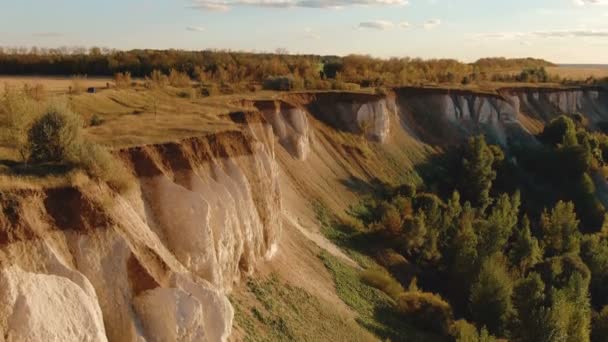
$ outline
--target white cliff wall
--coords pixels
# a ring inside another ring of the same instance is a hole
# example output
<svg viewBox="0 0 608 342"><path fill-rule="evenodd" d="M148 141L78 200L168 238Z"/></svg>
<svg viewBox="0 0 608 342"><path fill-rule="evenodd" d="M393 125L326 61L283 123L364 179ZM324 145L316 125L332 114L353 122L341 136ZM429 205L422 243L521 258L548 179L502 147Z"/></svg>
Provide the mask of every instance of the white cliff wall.
<svg viewBox="0 0 608 342"><path fill-rule="evenodd" d="M281 204L278 181L278 171L272 146L259 142L241 132L229 132L172 144L134 148L122 152L122 157L134 171L139 185L126 194L119 196L106 187L89 181L74 187L13 193L17 200L0 203L0 223L11 225L0 230L0 334L22 341L58 340L65 341L225 341L232 332L233 311L227 296L235 282L254 271L258 263L271 257L276 250L281 231ZM11 216L4 215L10 205Z"/></svg>

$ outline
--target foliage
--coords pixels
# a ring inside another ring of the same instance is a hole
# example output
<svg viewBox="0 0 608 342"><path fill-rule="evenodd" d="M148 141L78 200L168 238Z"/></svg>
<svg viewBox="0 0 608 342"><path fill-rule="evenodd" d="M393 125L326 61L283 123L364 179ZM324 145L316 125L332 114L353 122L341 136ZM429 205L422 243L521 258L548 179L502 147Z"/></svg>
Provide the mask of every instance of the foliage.
<svg viewBox="0 0 608 342"><path fill-rule="evenodd" d="M431 293L419 292L407 292L401 295L397 301L397 307L399 312L408 320L417 326L436 332L447 335L452 322L452 311L450 305L439 296Z"/></svg>
<svg viewBox="0 0 608 342"><path fill-rule="evenodd" d="M481 326L487 327L490 332L499 336L505 336L508 321L510 317L512 309L511 296L513 286L511 276L508 271L504 262L495 256L485 261L482 265L478 276L472 287L470 300L472 317Z"/></svg>
<svg viewBox="0 0 608 342"><path fill-rule="evenodd" d="M552 120L548 125L547 124L539 137L544 143L557 147L559 145L571 146L577 144L576 127L572 119L565 115L562 115L557 118Z"/></svg>
<svg viewBox="0 0 608 342"><path fill-rule="evenodd" d="M28 131L31 124L40 114L41 108L40 104L34 100L25 93L21 92L14 88L6 87L0 99L0 127L5 128L0 131L0 140L5 144L18 150L24 162L29 156L28 145Z"/></svg>
<svg viewBox="0 0 608 342"><path fill-rule="evenodd" d="M591 279L590 290L593 305L597 308L601 308L608 305L608 287L605 285L608 284L608 241L605 237L598 234L593 235L588 235L583 238L581 246L581 258L588 267L592 275Z"/></svg>
<svg viewBox="0 0 608 342"><path fill-rule="evenodd" d="M436 341L436 335L425 333L402 321L395 309L395 301L381 291L369 286L362 282L358 271L344 264L336 258L326 253L322 253L319 257L332 275L335 283L336 292L341 299L358 314L357 322L362 326L383 339L398 340Z"/></svg>
<svg viewBox="0 0 608 342"><path fill-rule="evenodd" d="M543 237L542 241L547 255L551 256L560 255L568 253L578 253L580 246L580 233L578 229L579 221L576 216L573 203L569 202L567 203L560 201L556 205L549 213L546 209L541 216L540 226L543 233Z"/></svg>
<svg viewBox="0 0 608 342"><path fill-rule="evenodd" d="M537 264L542 260L543 253L536 238L531 235L530 224L528 217L524 216L520 229L515 232L514 237L513 245L510 251L509 256L512 265L518 267L521 272L524 273Z"/></svg>
<svg viewBox="0 0 608 342"><path fill-rule="evenodd" d="M58 107L52 106L46 109L44 114L33 123L28 132L28 143L29 155L28 160L33 163L53 163L70 162L75 160L77 145L81 139L81 129L82 123L77 115L66 107Z"/></svg>
<svg viewBox="0 0 608 342"><path fill-rule="evenodd" d="M404 290L400 283L396 280L387 272L380 269L369 269L361 272L361 278L364 283L368 285L378 289L390 296L392 299L397 300L404 292Z"/></svg>
<svg viewBox="0 0 608 342"><path fill-rule="evenodd" d="M146 77L156 70L168 75L172 69L185 73L201 82L228 83L247 82L261 84L265 79L274 75L292 76L308 89L341 89L354 87L354 83L363 87L377 87L389 85L412 85L424 83L443 83L460 84L465 77L470 82L484 81L513 71L518 72L527 68L535 68L552 65L546 61L531 59L503 59L497 58L483 59L471 64L466 64L452 59L436 59L424 60L417 58L399 58L381 59L360 55L352 55L341 57L331 56L300 55L219 51L141 50L121 51L106 49L95 49L95 53L78 48L70 50L66 48L54 49L32 48L31 50L23 49L0 49L0 74L63 75L85 74L93 76L112 76L116 74L129 72L134 77ZM333 84L326 79L337 80Z"/></svg>
<svg viewBox="0 0 608 342"><path fill-rule="evenodd" d="M244 291L247 295L247 299L232 296L231 301L235 310L235 320L240 328L245 330L244 341L250 342L259 341L326 341L339 339L353 341L370 341L372 336L366 336L362 330L349 320L343 319L330 303L320 300L303 289L279 282L277 275L272 275L268 278L248 280Z"/></svg>
<svg viewBox="0 0 608 342"><path fill-rule="evenodd" d="M180 88L184 88L191 87L192 83L190 77L187 73L178 71L179 70L171 69L168 76L168 83L173 87Z"/></svg>
<svg viewBox="0 0 608 342"><path fill-rule="evenodd" d="M492 336L490 335L486 328L482 328L480 332L475 326L464 320L458 320L452 325L451 330L451 334L454 338L456 342L494 342L497 340Z"/></svg>
<svg viewBox="0 0 608 342"><path fill-rule="evenodd" d="M120 72L115 74L114 77L114 82L116 87L121 89L125 89L131 87L132 83L132 80L131 73L127 71L128 72Z"/></svg>
<svg viewBox="0 0 608 342"><path fill-rule="evenodd" d="M492 150L487 144L483 136L477 136L469 139L463 150L461 174L458 184L458 189L464 200L469 201L475 206L480 208L483 211L491 204L490 191L492 184L496 177L496 172L494 169L495 155Z"/></svg>

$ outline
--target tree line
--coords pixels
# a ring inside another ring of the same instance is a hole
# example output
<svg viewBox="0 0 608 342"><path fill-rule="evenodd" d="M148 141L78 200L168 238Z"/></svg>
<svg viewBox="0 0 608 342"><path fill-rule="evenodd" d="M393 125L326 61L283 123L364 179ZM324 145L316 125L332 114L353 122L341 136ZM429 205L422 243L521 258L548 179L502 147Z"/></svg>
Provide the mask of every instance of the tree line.
<svg viewBox="0 0 608 342"><path fill-rule="evenodd" d="M0 74L23 75L68 75L113 76L118 73L129 73L134 77L146 77L156 70L167 74L172 70L186 73L193 79L221 83L253 82L261 84L271 77L289 77L306 87L314 88L317 81L330 79L361 86L404 85L424 82L439 83L469 83L478 80L490 80L494 77L524 70L546 67L553 64L543 60L530 58L516 59L494 58L485 58L470 64L451 59L390 58L382 59L363 55L333 56L303 55L293 55L285 53L257 53L226 51L140 50L123 51L97 48L85 49L0 48Z"/></svg>

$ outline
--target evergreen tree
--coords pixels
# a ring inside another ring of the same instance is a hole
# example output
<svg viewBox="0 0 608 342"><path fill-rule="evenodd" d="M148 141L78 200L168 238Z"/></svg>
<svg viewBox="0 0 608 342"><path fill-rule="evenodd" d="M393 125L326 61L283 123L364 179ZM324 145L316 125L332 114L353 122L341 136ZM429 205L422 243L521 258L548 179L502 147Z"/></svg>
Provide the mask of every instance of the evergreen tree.
<svg viewBox="0 0 608 342"><path fill-rule="evenodd" d="M479 253L483 257L492 255L503 250L505 247L514 227L517 225L520 202L520 197L518 192L511 197L505 194L500 196L488 217L487 221L480 225L480 230L478 233L480 242Z"/></svg>
<svg viewBox="0 0 608 342"><path fill-rule="evenodd" d="M513 291L513 301L514 313L511 325L511 337L513 341L522 342L553 342L556 335L556 330L553 324L551 324L551 310L547 306L545 295L545 285L539 275L535 273L531 273L525 278L517 282Z"/></svg>
<svg viewBox="0 0 608 342"><path fill-rule="evenodd" d="M524 216L522 220L522 227L518 230L515 233L513 245L510 251L509 255L511 263L515 266L518 267L521 272L525 272L541 261L542 257L542 251L539 246L538 240L532 236L530 229L530 223L528 217Z"/></svg>
<svg viewBox="0 0 608 342"><path fill-rule="evenodd" d="M551 121L544 129L540 136L540 140L547 144L557 147L559 145L572 146L577 144L576 127L575 123L568 116L562 115Z"/></svg>
<svg viewBox="0 0 608 342"><path fill-rule="evenodd" d="M596 234L597 235L588 235L583 238L581 245L581 258L589 268L592 274L590 288L593 305L598 308L608 305L608 240L600 235Z"/></svg>
<svg viewBox="0 0 608 342"><path fill-rule="evenodd" d="M483 212L491 204L490 191L492 184L496 177L496 171L493 169L495 157L493 151L487 144L483 136L479 136L470 138L464 148L461 164L461 174L458 188L464 199L471 202L474 206L479 208Z"/></svg>
<svg viewBox="0 0 608 342"><path fill-rule="evenodd" d="M580 246L580 233L578 229L579 222L574 211L574 205L570 202L566 202L559 201L550 213L545 210L541 216L541 227L543 234L543 243L546 251L549 256L561 255L568 253L578 253Z"/></svg>
<svg viewBox="0 0 608 342"><path fill-rule="evenodd" d="M472 286L470 300L470 305L472 316L478 325L487 327L492 334L499 336L504 336L506 332L506 327L512 311L512 304L511 300L512 288L512 280L505 264L498 256L494 256L483 263L476 281Z"/></svg>

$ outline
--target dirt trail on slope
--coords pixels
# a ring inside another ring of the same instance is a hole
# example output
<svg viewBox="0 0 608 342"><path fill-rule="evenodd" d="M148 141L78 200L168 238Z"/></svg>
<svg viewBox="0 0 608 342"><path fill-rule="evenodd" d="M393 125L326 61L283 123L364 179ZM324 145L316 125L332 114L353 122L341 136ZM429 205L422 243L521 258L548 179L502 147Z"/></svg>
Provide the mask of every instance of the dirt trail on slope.
<svg viewBox="0 0 608 342"><path fill-rule="evenodd" d="M308 229L302 226L294 216L285 210L283 213L283 218L290 224L294 227L308 239L315 243L319 247L332 255L341 259L347 264L358 269L362 269L356 262L343 252L334 244L318 233L317 234L318 229Z"/></svg>

